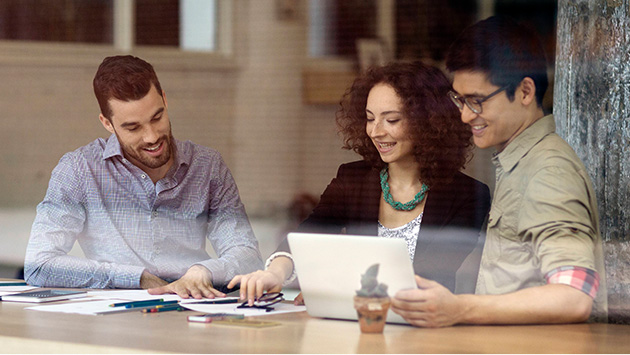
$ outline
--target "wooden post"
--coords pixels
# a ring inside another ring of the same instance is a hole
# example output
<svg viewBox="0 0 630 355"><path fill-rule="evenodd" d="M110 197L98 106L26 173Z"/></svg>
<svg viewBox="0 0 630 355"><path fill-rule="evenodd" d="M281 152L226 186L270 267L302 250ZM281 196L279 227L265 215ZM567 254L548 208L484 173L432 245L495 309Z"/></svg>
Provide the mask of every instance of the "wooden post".
<svg viewBox="0 0 630 355"><path fill-rule="evenodd" d="M601 230L605 251L609 298L609 317L611 322L630 322L630 6L630 0L558 0L557 45L554 94L554 112L558 133L570 143L584 163L592 179L597 194Z"/></svg>

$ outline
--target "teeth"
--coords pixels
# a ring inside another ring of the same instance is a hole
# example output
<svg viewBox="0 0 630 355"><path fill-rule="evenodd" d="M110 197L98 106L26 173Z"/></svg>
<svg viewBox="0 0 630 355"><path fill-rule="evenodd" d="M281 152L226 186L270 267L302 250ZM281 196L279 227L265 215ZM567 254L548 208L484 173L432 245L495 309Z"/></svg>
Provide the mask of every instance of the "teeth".
<svg viewBox="0 0 630 355"><path fill-rule="evenodd" d="M152 148L144 148L147 150L151 151L155 151L159 149L161 145L162 144L158 144L158 145Z"/></svg>
<svg viewBox="0 0 630 355"><path fill-rule="evenodd" d="M378 143L381 148L387 148L391 147L395 145L395 143Z"/></svg>
<svg viewBox="0 0 630 355"><path fill-rule="evenodd" d="M474 125L476 126L472 126L472 128L478 130L482 129L486 127L486 125Z"/></svg>

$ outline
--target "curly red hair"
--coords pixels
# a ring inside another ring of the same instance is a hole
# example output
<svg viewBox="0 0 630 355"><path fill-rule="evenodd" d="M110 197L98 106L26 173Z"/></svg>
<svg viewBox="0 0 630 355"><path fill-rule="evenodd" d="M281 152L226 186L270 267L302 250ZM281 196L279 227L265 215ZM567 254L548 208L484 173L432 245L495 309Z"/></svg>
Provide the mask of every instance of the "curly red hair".
<svg viewBox="0 0 630 355"><path fill-rule="evenodd" d="M344 95L340 103L341 107L337 112L336 119L340 132L344 138L344 148L355 151L376 168L381 169L386 166L366 131L366 105L369 92L377 84L386 84L392 87L400 98L403 106L402 113L408 119L411 138L415 141L414 154L419 165L421 180L430 187L438 183L446 183L467 163L472 144L471 139L472 134L469 127L461 122L459 111L447 94L452 87L443 72L437 68L418 62L409 63L397 62L384 66L371 68L357 78Z"/></svg>

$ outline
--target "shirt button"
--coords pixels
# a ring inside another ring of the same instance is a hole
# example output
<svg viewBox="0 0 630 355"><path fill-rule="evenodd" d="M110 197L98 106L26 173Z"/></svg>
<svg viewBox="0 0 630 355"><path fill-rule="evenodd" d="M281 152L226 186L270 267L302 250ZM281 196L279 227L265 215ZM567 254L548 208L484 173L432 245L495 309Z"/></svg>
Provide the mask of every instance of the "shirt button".
<svg viewBox="0 0 630 355"><path fill-rule="evenodd" d="M153 217L157 217L158 216L158 212L157 211L153 211L152 214Z"/></svg>
<svg viewBox="0 0 630 355"><path fill-rule="evenodd" d="M144 174L142 174L141 177L142 179L146 179L146 175Z"/></svg>

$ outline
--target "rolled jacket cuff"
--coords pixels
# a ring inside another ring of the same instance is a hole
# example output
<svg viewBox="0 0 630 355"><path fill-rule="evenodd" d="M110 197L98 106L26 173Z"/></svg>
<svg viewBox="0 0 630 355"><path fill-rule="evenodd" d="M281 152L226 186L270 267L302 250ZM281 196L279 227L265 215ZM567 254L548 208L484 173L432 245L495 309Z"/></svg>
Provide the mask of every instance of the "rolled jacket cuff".
<svg viewBox="0 0 630 355"><path fill-rule="evenodd" d="M297 274L295 268L295 264L291 254L286 252L283 252L279 251L281 252L276 252L274 253L266 260L265 265L265 269L269 269L268 268L273 260L278 257L282 256L286 257L290 259L293 265L293 269L291 275L284 281L282 285L283 287L288 285L292 282L297 278Z"/></svg>

